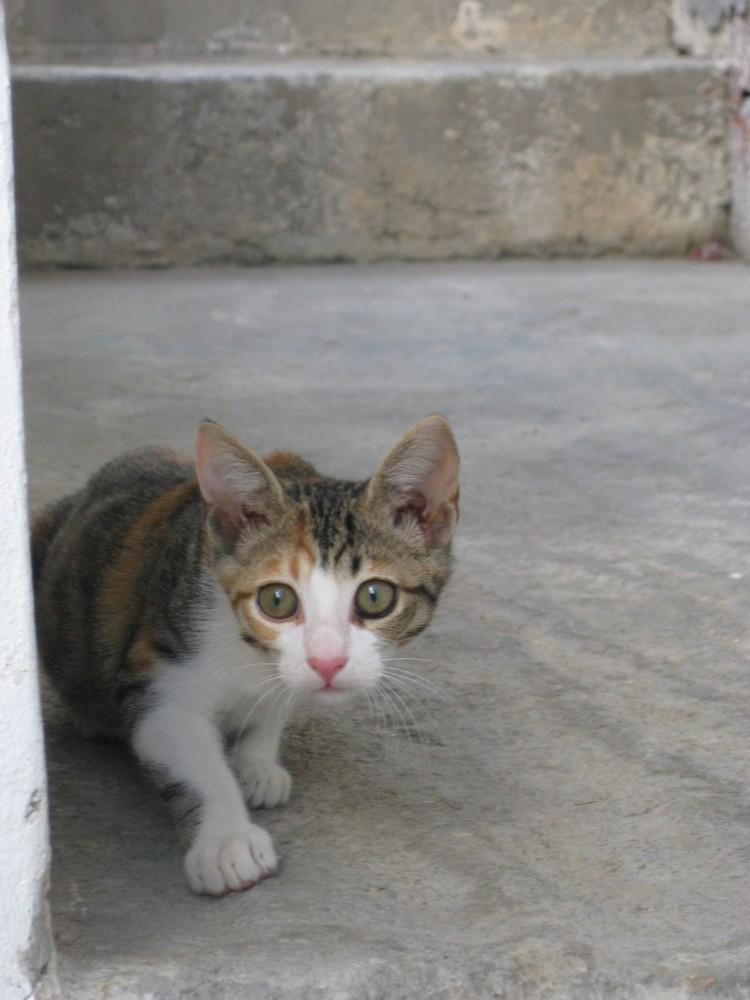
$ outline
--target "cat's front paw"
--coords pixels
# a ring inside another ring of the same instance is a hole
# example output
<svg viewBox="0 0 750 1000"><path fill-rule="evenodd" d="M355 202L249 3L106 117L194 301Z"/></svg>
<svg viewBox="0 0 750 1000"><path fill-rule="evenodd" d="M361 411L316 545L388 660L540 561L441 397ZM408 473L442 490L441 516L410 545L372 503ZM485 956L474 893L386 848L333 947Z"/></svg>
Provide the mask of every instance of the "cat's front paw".
<svg viewBox="0 0 750 1000"><path fill-rule="evenodd" d="M239 762L237 767L239 780L246 800L250 806L256 808L260 807L271 808L286 803L290 797L292 782L291 776L285 768L273 761L259 758L249 758Z"/></svg>
<svg viewBox="0 0 750 1000"><path fill-rule="evenodd" d="M274 874L277 868L277 859L271 838L263 829L249 822L245 828L225 834L199 834L184 859L184 866L190 888L196 893L220 896L232 891L238 891L250 888L262 879Z"/></svg>

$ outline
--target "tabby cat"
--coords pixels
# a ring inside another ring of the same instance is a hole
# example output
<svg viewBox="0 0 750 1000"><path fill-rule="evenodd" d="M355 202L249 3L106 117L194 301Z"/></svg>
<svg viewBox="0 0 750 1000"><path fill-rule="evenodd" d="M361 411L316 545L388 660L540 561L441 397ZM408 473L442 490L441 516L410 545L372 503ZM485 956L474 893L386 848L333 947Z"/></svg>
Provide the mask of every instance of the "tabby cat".
<svg viewBox="0 0 750 1000"><path fill-rule="evenodd" d="M277 452L262 460L216 423L204 420L197 429L194 464L169 450L155 447L128 453L105 465L80 492L67 496L43 511L32 524L32 547L39 651L46 671L83 735L125 739L154 777L177 822L186 850L184 862L188 883L195 892L216 895L248 888L277 869L271 837L250 820L246 805L272 807L288 800L292 779L277 759L281 733L294 708L305 699L335 706L376 687L387 672L383 649L414 637L427 626L450 570L450 543L457 518L459 457L453 436L444 418L433 414L420 422L393 447L370 480L356 483L326 478L292 452Z"/></svg>

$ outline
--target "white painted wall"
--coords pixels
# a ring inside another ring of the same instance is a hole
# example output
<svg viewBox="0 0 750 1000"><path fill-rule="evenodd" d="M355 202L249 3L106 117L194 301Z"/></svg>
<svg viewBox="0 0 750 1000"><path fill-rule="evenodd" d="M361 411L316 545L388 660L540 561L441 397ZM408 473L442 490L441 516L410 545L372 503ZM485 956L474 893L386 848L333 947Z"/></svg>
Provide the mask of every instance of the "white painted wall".
<svg viewBox="0 0 750 1000"><path fill-rule="evenodd" d="M49 854L46 784L38 689L29 562L21 390L21 372L17 293L9 76L5 42L3 8L0 3L0 997L4 1000L25 1000L54 992L53 981L40 982L40 973L49 958L50 946L46 915L46 885Z"/></svg>

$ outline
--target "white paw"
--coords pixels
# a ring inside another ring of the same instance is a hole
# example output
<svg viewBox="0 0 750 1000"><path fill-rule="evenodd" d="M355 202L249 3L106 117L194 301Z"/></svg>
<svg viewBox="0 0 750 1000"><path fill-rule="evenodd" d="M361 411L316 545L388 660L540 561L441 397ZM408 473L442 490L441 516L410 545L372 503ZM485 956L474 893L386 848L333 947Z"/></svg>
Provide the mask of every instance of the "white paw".
<svg viewBox="0 0 750 1000"><path fill-rule="evenodd" d="M271 808L287 802L290 796L292 781L290 774L280 765L273 761L260 758L252 758L238 762L238 775L246 801L252 807L260 807Z"/></svg>
<svg viewBox="0 0 750 1000"><path fill-rule="evenodd" d="M277 867L277 859L271 838L263 829L249 822L243 829L223 834L200 834L184 858L185 871L191 889L198 894L219 895L250 888L260 880L273 874Z"/></svg>

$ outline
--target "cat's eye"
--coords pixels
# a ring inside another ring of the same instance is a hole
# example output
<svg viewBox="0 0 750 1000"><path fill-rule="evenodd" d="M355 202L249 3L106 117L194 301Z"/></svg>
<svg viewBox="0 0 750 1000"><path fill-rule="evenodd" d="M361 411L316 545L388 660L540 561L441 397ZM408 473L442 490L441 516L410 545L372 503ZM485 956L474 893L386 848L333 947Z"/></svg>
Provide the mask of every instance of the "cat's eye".
<svg viewBox="0 0 750 1000"><path fill-rule="evenodd" d="M366 618L377 618L382 617L392 611L396 603L397 595L397 588L392 584L383 580L369 580L359 586L355 598L355 605L358 616Z"/></svg>
<svg viewBox="0 0 750 1000"><path fill-rule="evenodd" d="M265 615L276 620L283 620L291 618L296 614L299 604L296 593L289 585L274 583L266 585L259 590L257 597L257 603Z"/></svg>

